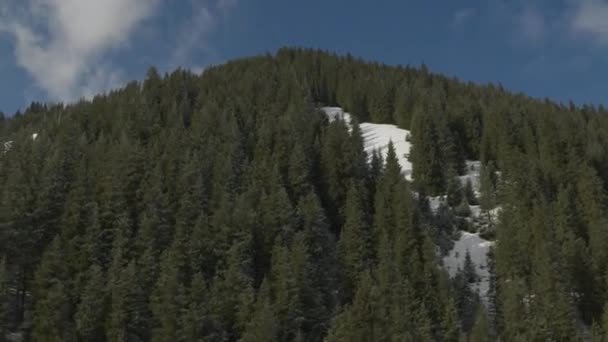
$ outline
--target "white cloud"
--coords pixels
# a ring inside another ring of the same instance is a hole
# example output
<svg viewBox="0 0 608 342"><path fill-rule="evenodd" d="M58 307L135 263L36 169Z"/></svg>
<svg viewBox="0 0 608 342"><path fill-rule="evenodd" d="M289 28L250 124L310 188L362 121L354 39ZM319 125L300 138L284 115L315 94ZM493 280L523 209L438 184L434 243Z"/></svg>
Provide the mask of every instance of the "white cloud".
<svg viewBox="0 0 608 342"><path fill-rule="evenodd" d="M191 0L191 15L189 19L184 22L178 30L177 37L173 51L168 64L170 68L183 67L189 67L193 72L197 73L201 71L205 68L205 61L198 60L195 56L201 53L207 57L212 59L218 54L209 40L211 34L218 29L223 20L238 4L238 0L217 0L214 7L204 1L196 0Z"/></svg>
<svg viewBox="0 0 608 342"><path fill-rule="evenodd" d="M71 100L105 90L119 83L121 73L102 63L104 55L116 48L125 45L135 30L142 21L154 14L160 0L29 0L24 2L12 2L0 8L0 32L8 33L13 36L15 43L15 56L18 64L28 72L38 87L44 90L51 100Z"/></svg>
<svg viewBox="0 0 608 342"><path fill-rule="evenodd" d="M183 24L178 33L178 37L176 41L176 47L175 47L169 64L172 68L180 66L190 65L193 52L198 49L204 49L208 47L207 40L207 36L215 29L217 24L210 10L201 4L192 1L192 15L190 19Z"/></svg>
<svg viewBox="0 0 608 342"><path fill-rule="evenodd" d="M603 45L608 45L608 2L600 0L581 0L577 2L578 6L574 9L574 14L571 21L571 27L574 32L577 33L588 35L597 43Z"/></svg>
<svg viewBox="0 0 608 342"><path fill-rule="evenodd" d="M466 22L477 14L477 9L475 8L464 8L456 11L453 16L453 24L457 26L460 26L466 23Z"/></svg>

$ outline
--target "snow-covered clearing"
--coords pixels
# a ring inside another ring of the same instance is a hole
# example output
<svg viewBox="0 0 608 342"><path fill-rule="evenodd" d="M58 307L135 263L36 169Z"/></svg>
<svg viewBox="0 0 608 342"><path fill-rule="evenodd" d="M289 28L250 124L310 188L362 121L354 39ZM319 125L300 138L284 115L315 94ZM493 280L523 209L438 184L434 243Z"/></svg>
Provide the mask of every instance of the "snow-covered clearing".
<svg viewBox="0 0 608 342"><path fill-rule="evenodd" d="M443 259L443 266L451 277L455 276L458 270L463 268L467 249L475 266L479 280L476 284L471 284L472 289L478 291L481 298L487 303L487 294L489 287L489 272L487 266L487 253L493 242L481 238L478 233L471 233L462 231L459 239L454 242L454 247ZM407 180L412 181L412 164L408 159L411 145L405 138L411 133L394 125L385 124L359 123L364 141L364 148L369 157L374 150L379 150L386 159L389 141L392 141L403 173ZM466 173L459 178L464 188L469 180L475 193L479 197L481 161L466 161ZM341 119L350 127L351 115L339 107L322 107L321 110L325 112L330 121ZM446 195L441 196L429 197L429 206L434 213L443 202L447 205ZM479 206L471 206L471 218L480 218L483 214ZM498 217L499 207L489 212L493 219Z"/></svg>
<svg viewBox="0 0 608 342"><path fill-rule="evenodd" d="M444 269L449 273L450 277L454 277L459 269L463 269L466 253L468 250L471 257L471 261L475 264L475 268L476 272L479 277L479 281L470 286L478 292L482 300L486 301L489 288L489 275L487 255L489 249L494 243L480 237L478 233L461 232L460 238L454 242L454 247L443 259L443 263Z"/></svg>
<svg viewBox="0 0 608 342"><path fill-rule="evenodd" d="M410 151L411 145L406 139L410 132L408 130L402 129L394 125L386 124L362 123L359 124L364 140L364 149L370 157L375 150L379 151L385 159L387 155L389 142L393 143L404 177L411 182L412 178L412 165L408 159ZM321 110L323 110L331 121L338 119L343 119L350 127L351 115L339 107L322 107Z"/></svg>
<svg viewBox="0 0 608 342"><path fill-rule="evenodd" d="M470 181L476 196L479 196L480 192L479 193L480 187L480 179L481 161L476 161L466 160L466 167L465 174L459 177L460 180L463 187L465 187L468 181Z"/></svg>

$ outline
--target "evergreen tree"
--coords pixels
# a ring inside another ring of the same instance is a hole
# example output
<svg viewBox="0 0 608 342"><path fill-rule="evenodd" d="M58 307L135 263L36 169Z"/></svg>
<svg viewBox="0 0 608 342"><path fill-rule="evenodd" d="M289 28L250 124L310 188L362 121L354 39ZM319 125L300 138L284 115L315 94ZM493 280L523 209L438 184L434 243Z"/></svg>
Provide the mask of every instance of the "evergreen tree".
<svg viewBox="0 0 608 342"><path fill-rule="evenodd" d="M332 289L336 287L337 279L335 241L329 229L325 215L315 194L309 194L298 203L298 210L303 240L300 241L306 246L306 257L309 264L306 271L306 275L308 285L301 298L305 303L317 303L311 306L307 305L303 313L305 318L303 330L307 338L318 339L325 335L336 301L335 295Z"/></svg>
<svg viewBox="0 0 608 342"><path fill-rule="evenodd" d="M131 317L130 313L132 309L129 305L129 299L131 292L137 285L135 270L135 261L129 262L127 267L123 254L125 252L122 245L115 241L112 253L112 263L108 273L108 278L107 291L109 298L109 307L108 316L106 320L106 337L108 341L114 341L119 342L126 341L131 337L128 329Z"/></svg>
<svg viewBox="0 0 608 342"><path fill-rule="evenodd" d="M360 275L368 266L371 260L371 231L364 215L364 198L362 198L358 185L352 184L348 192L345 212L346 220L344 224L338 245L338 253L342 265L341 269L342 275L343 302L350 302Z"/></svg>
<svg viewBox="0 0 608 342"><path fill-rule="evenodd" d="M169 252L165 252L162 258L162 264L160 273L154 290L150 299L150 307L153 315L154 323L154 327L152 330L152 341L173 341L181 328L179 320L180 308L184 307L185 291L179 280L176 256Z"/></svg>
<svg viewBox="0 0 608 342"><path fill-rule="evenodd" d="M436 195L442 192L445 188L445 181L443 173L443 169L446 165L442 161L442 157L441 147L438 142L440 138L432 116L429 114L421 112L416 112L413 117L412 122L412 146L410 152L410 160L413 165L412 175L418 189L423 192L432 195Z"/></svg>
<svg viewBox="0 0 608 342"><path fill-rule="evenodd" d="M99 266L94 264L90 268L88 275L88 281L86 285L80 302L78 305L75 316L76 327L80 339L88 341L105 341L105 332L102 318L106 316L107 304L105 276L102 270Z"/></svg>
<svg viewBox="0 0 608 342"><path fill-rule="evenodd" d="M9 307L8 303L9 295L9 285L7 277L8 274L6 266L6 261L3 257L0 261L0 336L4 336L8 333L9 323L8 319L9 319L8 313Z"/></svg>
<svg viewBox="0 0 608 342"><path fill-rule="evenodd" d="M180 330L175 337L179 341L191 341L199 339L213 339L218 337L214 334L218 329L216 323L209 314L209 309L207 305L208 301L208 290L205 281L200 273L194 275L187 293L187 300L185 305L180 309L179 324Z"/></svg>
<svg viewBox="0 0 608 342"><path fill-rule="evenodd" d="M251 320L247 324L246 328L240 340L243 342L269 341L269 342L276 341L277 328L275 314L274 314L270 297L270 290L267 282L263 282L260 288Z"/></svg>
<svg viewBox="0 0 608 342"><path fill-rule="evenodd" d="M496 185L495 172L494 167L492 162L486 165L482 165L480 173L480 193L481 191L480 204L482 209L487 211L494 208L496 201Z"/></svg>
<svg viewBox="0 0 608 342"><path fill-rule="evenodd" d="M72 340L75 338L71 334L74 330L73 323L70 319L71 313L71 309L67 290L63 280L64 273L63 264L61 258L60 241L57 237L51 244L45 252L43 259L44 261L37 270L34 285L35 293L37 300L34 307L32 322L33 320L32 339L37 340L59 341Z"/></svg>
<svg viewBox="0 0 608 342"><path fill-rule="evenodd" d="M447 200L448 204L452 207L456 207L462 202L463 198L463 191L460 180L457 176L453 175L448 177L446 193L447 191Z"/></svg>
<svg viewBox="0 0 608 342"><path fill-rule="evenodd" d="M604 308L604 313L602 317L601 328L603 330L604 334L604 338L606 338L606 336L608 333L608 305L605 305Z"/></svg>
<svg viewBox="0 0 608 342"><path fill-rule="evenodd" d="M357 287L357 291L354 297L353 303L345 307L342 312L338 314L333 323L327 339L329 341L378 341L382 327L379 324L375 309L377 305L376 299L378 294L375 290L373 280L368 272L364 272Z"/></svg>
<svg viewBox="0 0 608 342"><path fill-rule="evenodd" d="M466 199L469 205L476 205L479 203L478 202L477 198L473 189L472 183L470 179L467 179L463 192L464 192L464 196Z"/></svg>
<svg viewBox="0 0 608 342"><path fill-rule="evenodd" d="M445 341L459 341L460 335L460 326L458 322L458 315L456 305L454 300L451 297L445 310L445 316L443 320L443 326L442 339Z"/></svg>
<svg viewBox="0 0 608 342"><path fill-rule="evenodd" d="M476 313L475 323L469 336L469 342L487 342L491 341L488 321L487 320L487 314L483 306L481 304L477 309L477 315Z"/></svg>
<svg viewBox="0 0 608 342"><path fill-rule="evenodd" d="M475 265L472 260L470 254L469 250L467 249L466 251L464 264L463 267L463 275L465 279L469 284L474 283L478 280L478 276L476 272Z"/></svg>

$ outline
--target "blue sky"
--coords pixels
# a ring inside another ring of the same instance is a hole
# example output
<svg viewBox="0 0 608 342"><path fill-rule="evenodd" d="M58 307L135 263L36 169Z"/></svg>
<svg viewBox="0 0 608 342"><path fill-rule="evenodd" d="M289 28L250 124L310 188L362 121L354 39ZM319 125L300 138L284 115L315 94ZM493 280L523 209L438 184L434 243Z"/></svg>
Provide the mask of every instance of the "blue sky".
<svg viewBox="0 0 608 342"><path fill-rule="evenodd" d="M143 78L148 67L155 64L161 71L169 71L179 66L199 71L206 66L239 57L274 51L285 45L321 48L392 64L428 65L431 70L469 81L501 83L504 87L538 97L546 97L565 102L604 104L608 69L608 0L444 0L374 1L310 0L306 1L258 0L0 0L0 110L10 114L32 101L69 101L120 86L130 80Z"/></svg>

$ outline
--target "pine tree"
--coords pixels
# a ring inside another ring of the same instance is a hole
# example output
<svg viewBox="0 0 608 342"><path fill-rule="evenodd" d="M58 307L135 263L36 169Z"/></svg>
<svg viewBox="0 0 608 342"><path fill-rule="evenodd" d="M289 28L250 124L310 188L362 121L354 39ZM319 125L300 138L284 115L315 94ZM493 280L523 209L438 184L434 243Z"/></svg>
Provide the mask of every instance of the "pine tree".
<svg viewBox="0 0 608 342"><path fill-rule="evenodd" d="M496 203L496 185L495 172L493 164L491 162L486 165L482 165L480 173L480 194L481 192L480 202L481 208L486 211L493 209Z"/></svg>
<svg viewBox="0 0 608 342"><path fill-rule="evenodd" d="M210 316L207 304L208 302L208 289L201 273L196 273L193 277L187 292L187 301L181 309L179 319L179 325L180 329L176 337L178 341L187 342L205 338L212 339L217 337L213 334L217 329L215 322Z"/></svg>
<svg viewBox="0 0 608 342"><path fill-rule="evenodd" d="M458 321L458 316L456 304L454 299L450 298L446 307L442 326L443 333L442 340L447 341L451 341L455 342L459 341L460 335L460 325Z"/></svg>
<svg viewBox="0 0 608 342"><path fill-rule="evenodd" d="M353 161L346 159L353 155L347 151L352 150L351 141L351 137L348 132L346 125L343 120L335 120L329 124L323 138L321 150L321 164L322 178L321 197L323 201L323 205L327 208L327 213L328 219L334 227L338 227L342 225L344 219L343 212L348 184L352 178L352 174L348 167L353 167Z"/></svg>
<svg viewBox="0 0 608 342"><path fill-rule="evenodd" d="M106 332L106 339L109 341L120 342L127 341L130 335L128 329L131 318L131 313L133 308L129 306L130 302L131 291L137 286L137 282L135 270L135 261L127 262L124 255L125 254L124 245L118 238L114 242L112 253L112 262L108 272L107 294L109 298L108 311L105 330Z"/></svg>
<svg viewBox="0 0 608 342"><path fill-rule="evenodd" d="M361 277L357 287L357 291L354 297L353 303L346 306L343 309L336 317L328 334L327 342L351 341L355 342L360 341L379 341L377 331L382 328L378 324L375 307L377 306L376 300L377 293L374 289L374 282L369 272L364 272Z"/></svg>
<svg viewBox="0 0 608 342"><path fill-rule="evenodd" d="M490 334L489 325L487 319L487 314L483 305L479 305L477 309L477 315L476 313L475 323L469 336L469 342L487 342L491 341Z"/></svg>
<svg viewBox="0 0 608 342"><path fill-rule="evenodd" d="M602 329L603 329L604 334L604 338L608 337L608 304L605 304L604 307L604 312L602 317L601 328Z"/></svg>
<svg viewBox="0 0 608 342"><path fill-rule="evenodd" d="M59 238L56 238L47 249L44 254L43 260L36 273L34 284L34 294L37 299L32 315L32 339L37 340L60 341L73 340L74 336L71 335L74 330L73 323L70 318L72 314L69 294L64 283L63 277L65 276L64 264L61 259L60 242Z"/></svg>
<svg viewBox="0 0 608 342"><path fill-rule="evenodd" d="M379 245L383 238L389 240L393 238L396 224L395 209L395 189L396 185L403 181L400 166L398 163L392 142L389 142L385 167L382 174L377 183L374 204L374 215L373 219L374 229L374 234L373 238L376 251L379 255Z"/></svg>
<svg viewBox="0 0 608 342"><path fill-rule="evenodd" d="M368 206L373 209L374 200L373 200L376 193L378 184L381 176L384 164L384 161L381 154L378 151L374 150L371 159L369 167L369 173L367 181L368 186L369 202L368 200L369 205ZM373 214L373 210L372 212L369 214Z"/></svg>
<svg viewBox="0 0 608 342"><path fill-rule="evenodd" d="M471 215L471 209L469 205L468 201L466 197L463 197L458 205L454 210L455 214L462 217L467 217Z"/></svg>
<svg viewBox="0 0 608 342"><path fill-rule="evenodd" d="M467 201L469 205L477 205L478 201L473 188L472 183L470 179L467 179L463 192L464 192L464 196Z"/></svg>
<svg viewBox="0 0 608 342"><path fill-rule="evenodd" d="M445 188L445 182L443 169L446 165L442 158L441 146L439 144L440 137L432 116L423 112L418 112L414 114L412 121L412 147L410 153L410 160L413 165L412 176L419 191L432 195L436 195L442 192Z"/></svg>
<svg viewBox="0 0 608 342"><path fill-rule="evenodd" d="M276 318L273 309L270 296L270 289L268 284L265 280L259 289L258 296L252 316L251 320L247 324L240 341L245 342L270 341L268 342L276 341L277 328L276 323Z"/></svg>
<svg viewBox="0 0 608 342"><path fill-rule="evenodd" d="M301 298L301 290L307 286L307 279L305 273L307 258L304 246L300 243L302 239L301 232L295 236L291 251L284 245L280 239L277 239L272 254L272 265L270 277L270 285L274 300L273 306L277 320L277 334L278 340L289 340L294 338L295 334L299 331L304 320Z"/></svg>
<svg viewBox="0 0 608 342"><path fill-rule="evenodd" d="M215 333L226 338L235 338L240 335L245 328L246 322L249 321L254 299L253 296L252 279L250 273L250 264L248 251L250 241L236 241L228 252L228 259L225 268L219 271L214 279L210 289L210 299L209 303L211 314L217 317L218 329Z"/></svg>
<svg viewBox="0 0 608 342"><path fill-rule="evenodd" d="M466 251L464 264L463 267L463 275L465 279L469 284L477 282L478 278L479 278L476 272L475 265L472 260L470 254L469 250L467 249Z"/></svg>
<svg viewBox="0 0 608 342"><path fill-rule="evenodd" d="M152 341L173 341L180 330L179 321L180 308L184 307L185 303L185 290L179 280L176 256L170 252L165 252L162 258L162 264L160 273L150 299L150 306L153 316L154 325L152 331Z"/></svg>
<svg viewBox="0 0 608 342"><path fill-rule="evenodd" d="M347 196L345 214L346 220L344 224L338 245L338 252L342 265L341 269L343 279L341 287L344 293L341 295L343 302L350 302L354 293L360 275L368 266L371 260L371 231L364 215L363 199L357 185L351 184Z"/></svg>
<svg viewBox="0 0 608 342"><path fill-rule="evenodd" d="M459 178L456 175L452 174L448 177L446 193L447 191L447 202L451 207L455 207L459 205L462 201L464 199L462 186Z"/></svg>
<svg viewBox="0 0 608 342"><path fill-rule="evenodd" d="M90 268L88 272L88 280L81 299L76 311L75 317L76 329L80 339L88 341L105 341L105 333L102 318L106 316L107 306L105 275L103 271L99 266L94 264Z"/></svg>
<svg viewBox="0 0 608 342"><path fill-rule="evenodd" d="M289 157L288 175L289 185L292 201L296 202L303 196L307 194L311 190L310 185L311 187L311 162L303 147L299 144L296 143Z"/></svg>
<svg viewBox="0 0 608 342"><path fill-rule="evenodd" d="M8 318L9 320L9 289L8 274L6 264L6 259L3 257L0 261L0 336L4 336L8 333L9 323Z"/></svg>
<svg viewBox="0 0 608 342"><path fill-rule="evenodd" d="M330 231L325 215L319 201L315 195L311 193L300 201L297 209L303 238L302 242L306 247L307 260L311 263L308 267L306 274L308 285L301 298L305 302L310 302L316 304L306 308L304 315L306 319L302 331L308 334L307 338L318 339L326 334L326 330L336 303L336 299L333 290L337 283L337 275L336 264L337 258L334 238Z"/></svg>

